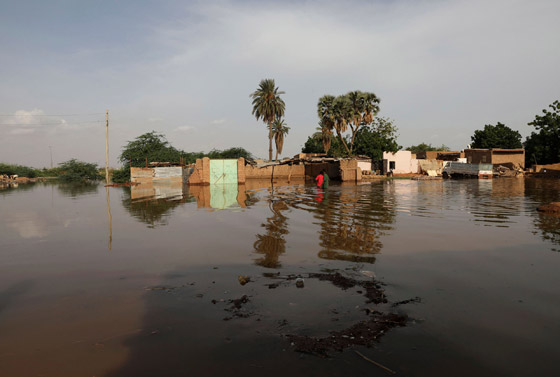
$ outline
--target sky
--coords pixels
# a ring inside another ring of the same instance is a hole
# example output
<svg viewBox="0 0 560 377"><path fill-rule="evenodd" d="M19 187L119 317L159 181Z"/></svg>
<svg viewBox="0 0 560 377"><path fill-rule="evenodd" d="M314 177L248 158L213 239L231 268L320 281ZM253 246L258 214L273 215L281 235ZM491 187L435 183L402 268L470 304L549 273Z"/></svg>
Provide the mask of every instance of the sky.
<svg viewBox="0 0 560 377"><path fill-rule="evenodd" d="M459 150L466 148L475 130L501 122L527 137L534 128L526 125L560 96L560 21L560 0L506 1L490 0L424 1L420 0L272 1L160 1L0 0L0 161L49 168L52 154L54 165L72 158L105 166L105 111L109 109L110 165L117 168L121 148L136 137L152 130L162 133L173 146L191 152L241 147L264 159L268 154L268 129L251 114L251 95L262 79L273 78L286 104L285 122L292 128L285 140L283 157L297 154L318 125L317 100L325 94L338 95L357 90L373 92L381 99L379 116L391 118L398 129L398 143L405 147L423 142Z"/></svg>

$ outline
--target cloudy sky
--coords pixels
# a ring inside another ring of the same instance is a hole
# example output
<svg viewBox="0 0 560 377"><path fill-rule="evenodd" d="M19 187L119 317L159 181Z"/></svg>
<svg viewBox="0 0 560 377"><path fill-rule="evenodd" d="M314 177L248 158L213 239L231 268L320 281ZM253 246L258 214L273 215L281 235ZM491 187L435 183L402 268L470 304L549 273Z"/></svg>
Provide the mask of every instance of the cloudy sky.
<svg viewBox="0 0 560 377"><path fill-rule="evenodd" d="M405 147L422 142L462 149L469 143L474 130L500 121L527 136L532 128L526 124L553 100L560 100L560 2L556 0L508 1L481 0L451 1L388 0L306 1L155 1L1 0L0 25L0 161L43 167L50 165L50 145L55 164L73 158L104 164L105 142L105 109L110 109L110 165L118 166L117 157L125 142L153 129L164 134L173 145L188 151L205 151L240 146L263 158L268 152L267 128L252 117L250 95L262 78L274 78L279 88L285 92L286 122L292 128L285 142L284 156L296 154L317 125L316 104L320 96L358 90L375 92L381 99L381 116L392 118L399 129L399 143Z"/></svg>

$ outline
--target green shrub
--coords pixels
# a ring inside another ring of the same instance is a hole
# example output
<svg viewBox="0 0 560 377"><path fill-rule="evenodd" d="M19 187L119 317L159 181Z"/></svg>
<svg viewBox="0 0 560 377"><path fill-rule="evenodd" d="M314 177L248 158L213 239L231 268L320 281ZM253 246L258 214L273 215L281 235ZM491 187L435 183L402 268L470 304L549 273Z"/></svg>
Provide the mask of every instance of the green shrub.
<svg viewBox="0 0 560 377"><path fill-rule="evenodd" d="M13 175L17 175L21 177L35 178L37 175L37 169L25 166L12 164L0 163L0 174Z"/></svg>
<svg viewBox="0 0 560 377"><path fill-rule="evenodd" d="M97 164L83 162L75 159L70 160L60 164L61 175L59 177L60 180L64 182L76 182L95 181L103 178L98 172Z"/></svg>

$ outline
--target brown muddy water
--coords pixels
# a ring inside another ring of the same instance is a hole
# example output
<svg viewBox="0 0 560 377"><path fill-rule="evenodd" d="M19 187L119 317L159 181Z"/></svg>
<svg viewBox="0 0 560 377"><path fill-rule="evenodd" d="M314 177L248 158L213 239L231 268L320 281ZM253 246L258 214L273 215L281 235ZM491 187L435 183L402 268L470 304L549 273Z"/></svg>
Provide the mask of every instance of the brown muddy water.
<svg viewBox="0 0 560 377"><path fill-rule="evenodd" d="M77 186L38 183L0 190L0 376L310 376L384 376L390 373L359 356L356 351L404 376L558 376L560 325L560 218L537 213L536 206L560 199L560 182L551 180L525 179L489 180L433 181L398 180L355 185L333 185L323 192L310 185L193 188L165 187L105 188L101 185ZM358 345L330 352L327 357L295 351L294 337L327 338L367 319L372 310L409 317L406 325L389 328L367 347ZM336 273L359 282L375 279L382 284L384 303L367 302L362 285L342 287L315 277ZM296 277L304 278L304 288L296 287Z"/></svg>

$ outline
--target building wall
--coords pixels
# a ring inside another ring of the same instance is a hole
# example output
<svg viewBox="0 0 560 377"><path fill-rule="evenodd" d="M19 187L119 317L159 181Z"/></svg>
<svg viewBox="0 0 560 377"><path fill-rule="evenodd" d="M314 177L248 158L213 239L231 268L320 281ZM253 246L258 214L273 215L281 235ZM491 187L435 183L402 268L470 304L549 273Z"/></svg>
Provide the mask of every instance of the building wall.
<svg viewBox="0 0 560 377"><path fill-rule="evenodd" d="M488 163L492 163L492 155L490 149L467 149L463 152L465 152L465 158L467 159L467 163L472 164Z"/></svg>
<svg viewBox="0 0 560 377"><path fill-rule="evenodd" d="M438 159L438 154L442 155L449 154L458 154L461 156L459 157L464 157L462 152L456 151L426 151L422 152L419 152L416 156L417 159L421 159L434 160Z"/></svg>
<svg viewBox="0 0 560 377"><path fill-rule="evenodd" d="M336 161L334 162L310 163L304 164L305 174L305 179L309 181L314 181L315 177L323 170L325 170L330 179L334 179L337 180L341 179L340 162Z"/></svg>
<svg viewBox="0 0 560 377"><path fill-rule="evenodd" d="M357 166L363 171L371 171L372 169L372 161L370 160L358 160L357 162Z"/></svg>
<svg viewBox="0 0 560 377"><path fill-rule="evenodd" d="M524 169L525 167L525 150L513 150L510 152L506 152L502 150L493 150L492 155L492 163L496 165L505 164L513 164L513 166L518 166Z"/></svg>
<svg viewBox="0 0 560 377"><path fill-rule="evenodd" d="M383 152L383 174L389 172L391 166L391 162L395 162L395 168L393 169L393 173L398 174L402 174L415 173L418 171L418 167L413 165L410 151L399 151L395 153L389 152Z"/></svg>
<svg viewBox="0 0 560 377"><path fill-rule="evenodd" d="M206 157L201 159L197 159L195 165L194 169L189 178L188 183L190 185L210 185L210 159Z"/></svg>
<svg viewBox="0 0 560 377"><path fill-rule="evenodd" d="M504 165L511 164L514 166L518 166L524 169L525 165L525 151L522 149L513 149L509 150L505 149L465 149L465 156L467 159L467 163L491 163L495 165Z"/></svg>
<svg viewBox="0 0 560 377"><path fill-rule="evenodd" d="M282 180L286 181L297 180L313 180L324 169L331 179L346 181L361 181L361 169L358 165L358 160L345 160L313 163L297 164L272 165L263 167L258 167L250 165L245 165L244 159L240 158L237 163L238 175L238 184L246 183L250 180ZM197 160L188 180L188 185L210 185L210 160L207 158Z"/></svg>
<svg viewBox="0 0 560 377"><path fill-rule="evenodd" d="M361 170L358 166L358 161L353 159L348 160L339 160L340 168L339 170L340 174L340 178L343 182L354 181L361 181L362 175Z"/></svg>
<svg viewBox="0 0 560 377"><path fill-rule="evenodd" d="M145 168L141 168L131 167L131 182L134 183L145 184L149 184L161 181L162 182L177 182L182 183L185 172L183 167L178 166L176 167L165 167Z"/></svg>
<svg viewBox="0 0 560 377"><path fill-rule="evenodd" d="M284 179L288 180L293 179L305 179L305 165L285 165L277 165L260 168L249 165L244 166L244 170L245 180L254 179L266 179L270 180L273 176L274 179Z"/></svg>

